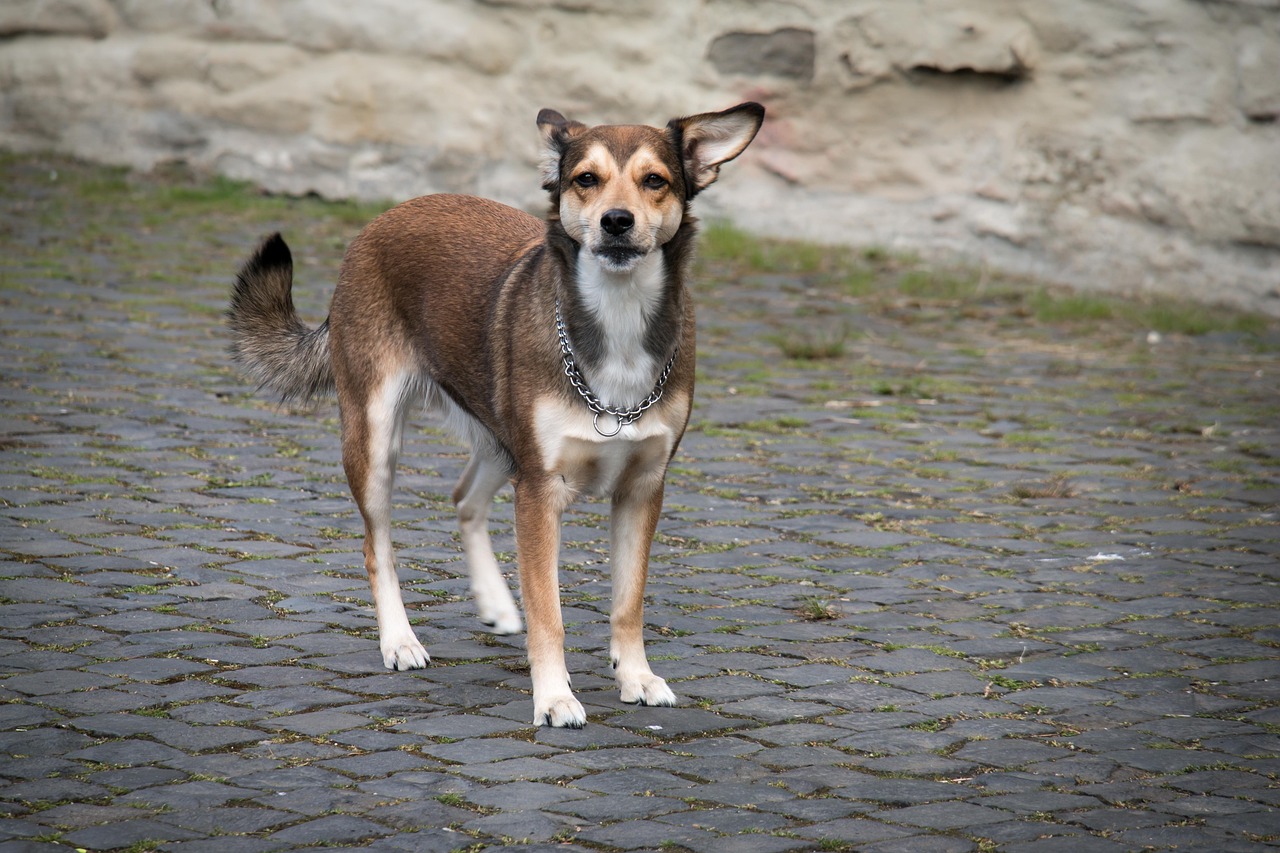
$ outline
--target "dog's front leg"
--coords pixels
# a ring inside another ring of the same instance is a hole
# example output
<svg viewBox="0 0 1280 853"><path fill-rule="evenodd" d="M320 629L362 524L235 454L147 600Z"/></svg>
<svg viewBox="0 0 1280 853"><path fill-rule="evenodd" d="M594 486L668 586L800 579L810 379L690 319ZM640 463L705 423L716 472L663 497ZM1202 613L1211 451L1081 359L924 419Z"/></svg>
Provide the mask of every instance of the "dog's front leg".
<svg viewBox="0 0 1280 853"><path fill-rule="evenodd" d="M558 564L561 516L568 501L563 483L558 477L553 481L523 479L516 484L515 509L517 555L527 627L527 642L534 696L534 724L558 727L581 728L586 722L585 710L572 693L564 653L564 633L558 581Z"/></svg>
<svg viewBox="0 0 1280 853"><path fill-rule="evenodd" d="M663 483L660 470L656 482L641 483L614 496L612 508L611 551L613 592L611 658L623 702L654 706L674 706L675 696L663 679L652 672L646 657L643 635L643 608L650 550L663 503Z"/></svg>

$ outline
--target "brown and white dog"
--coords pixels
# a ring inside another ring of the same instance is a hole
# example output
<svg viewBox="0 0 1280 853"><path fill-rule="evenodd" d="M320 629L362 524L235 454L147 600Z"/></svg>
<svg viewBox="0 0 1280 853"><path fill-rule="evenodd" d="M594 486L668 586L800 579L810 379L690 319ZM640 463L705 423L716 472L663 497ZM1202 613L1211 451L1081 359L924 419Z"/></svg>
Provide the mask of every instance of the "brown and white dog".
<svg viewBox="0 0 1280 853"><path fill-rule="evenodd" d="M582 727L587 715L569 687L557 580L562 511L579 495L589 493L611 498L612 584L611 655L622 702L672 706L676 697L647 661L642 634L644 593L650 547L662 507L665 471L689 420L695 373L695 311L685 283L696 230L689 204L752 140L763 122L763 107L746 102L728 110L672 120L667 126L586 126L545 109L536 118L547 148L542 181L552 200L546 221L484 198L442 194L411 199L374 219L347 249L328 318L319 328L306 328L293 309L291 252L278 234L268 238L240 271L228 313L233 355L249 374L287 399L304 399L336 390L340 408L344 469L365 523L364 552L386 668L423 668L429 660L405 613L391 549L392 485L408 411L424 400L472 445L472 457L453 492L479 619L500 634L521 631L521 616L495 559L486 523L492 498L507 481L514 483L516 545L533 687L535 725Z"/></svg>

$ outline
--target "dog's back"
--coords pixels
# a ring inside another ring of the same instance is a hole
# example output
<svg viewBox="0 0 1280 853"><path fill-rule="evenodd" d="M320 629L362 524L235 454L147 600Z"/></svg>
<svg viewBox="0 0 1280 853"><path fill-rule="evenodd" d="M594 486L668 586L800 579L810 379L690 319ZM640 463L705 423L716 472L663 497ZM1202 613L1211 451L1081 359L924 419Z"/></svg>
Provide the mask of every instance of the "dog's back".
<svg viewBox="0 0 1280 853"><path fill-rule="evenodd" d="M491 337L496 293L543 240L546 222L495 201L468 196L441 194L412 199L375 218L348 247L329 314L335 367L348 373L338 384L356 394L398 366L438 385L468 412L487 422L492 393Z"/></svg>

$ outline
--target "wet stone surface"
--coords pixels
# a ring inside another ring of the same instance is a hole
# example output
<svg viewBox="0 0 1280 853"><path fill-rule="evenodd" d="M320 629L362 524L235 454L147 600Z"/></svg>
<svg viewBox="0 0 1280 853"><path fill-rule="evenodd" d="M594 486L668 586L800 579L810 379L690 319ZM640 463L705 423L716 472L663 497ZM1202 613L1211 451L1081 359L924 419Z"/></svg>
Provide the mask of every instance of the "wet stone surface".
<svg viewBox="0 0 1280 853"><path fill-rule="evenodd" d="M425 671L388 673L381 664L360 552L361 526L342 479L335 406L290 410L258 395L228 365L220 316L235 267L263 233L280 228L296 245L299 308L313 323L322 318L343 246L371 210L266 198L173 176L141 179L52 159L8 157L0 171L0 850L267 851L317 846L420 851L477 850L526 840L532 850L980 851L1266 850L1280 842L1280 524L1280 352L1274 333L1163 337L1105 322L1047 325L1007 307L896 299L865 307L804 271L758 274L713 259L701 265L698 407L671 472L645 612L651 659L681 700L673 709L621 705L608 666L607 506L584 502L567 514L561 578L574 685L590 716L583 731L534 729L522 636L491 637L474 618L449 495L466 455L427 420L408 436L398 485L395 536L410 617L435 661ZM842 353L787 359L779 342L835 321L847 330ZM509 572L513 547L509 490L493 510L494 541Z"/></svg>

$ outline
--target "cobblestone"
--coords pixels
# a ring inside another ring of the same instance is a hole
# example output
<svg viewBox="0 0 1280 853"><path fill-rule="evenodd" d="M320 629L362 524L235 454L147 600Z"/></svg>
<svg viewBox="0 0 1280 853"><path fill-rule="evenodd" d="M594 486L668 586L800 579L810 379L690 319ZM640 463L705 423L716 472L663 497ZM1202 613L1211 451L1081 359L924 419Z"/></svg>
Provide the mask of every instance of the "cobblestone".
<svg viewBox="0 0 1280 853"><path fill-rule="evenodd" d="M320 320L343 247L371 209L269 198L172 174L142 177L26 154L0 158L0 825L0 850L264 851L313 847L431 851L494 849L525 840L529 851L978 851L1265 850L1280 847L1280 337L1274 327L1159 340L1119 321L1041 322L1019 302L899 296L870 303L800 255L763 274L710 252L699 281L699 402L669 480L646 608L650 654L681 700L675 709L620 705L608 667L608 511L588 502L567 514L562 577L571 670L590 722L581 732L530 728L523 637L491 637L473 618L449 494L466 456L428 421L407 438L394 527L410 615L434 661L422 672L384 672L361 557L361 527L342 477L334 406L295 409L261 398L228 365L221 314L235 268L262 233L279 228L295 240L300 311ZM818 359L785 359L779 347L831 321L847 331L842 352ZM509 570L513 548L509 498L493 508L494 540ZM888 256L877 275L918 263Z"/></svg>

